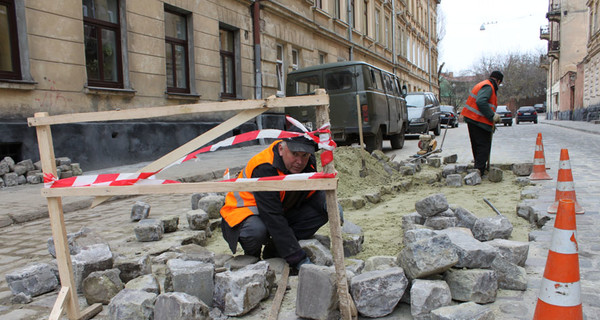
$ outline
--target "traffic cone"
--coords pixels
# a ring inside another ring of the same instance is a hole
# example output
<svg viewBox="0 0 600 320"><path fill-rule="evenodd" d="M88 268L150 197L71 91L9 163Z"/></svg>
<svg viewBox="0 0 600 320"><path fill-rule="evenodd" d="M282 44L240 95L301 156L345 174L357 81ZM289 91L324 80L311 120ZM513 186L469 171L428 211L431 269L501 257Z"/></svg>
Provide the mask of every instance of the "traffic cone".
<svg viewBox="0 0 600 320"><path fill-rule="evenodd" d="M557 182L555 198L555 202L549 206L547 212L551 214L556 214L559 204L559 200L564 199L570 199L574 201L575 209L575 214L584 214L584 210L578 203L576 199L576 195L574 185L568 153L568 149L561 149Z"/></svg>
<svg viewBox="0 0 600 320"><path fill-rule="evenodd" d="M533 168L532 172L529 177L530 180L551 180L552 178L547 174L546 169L544 151L542 140L542 134L539 132L536 141L533 164Z"/></svg>
<svg viewBox="0 0 600 320"><path fill-rule="evenodd" d="M560 200L553 232L551 246L549 251L538 299L533 319L547 320L556 319L567 319L572 320L583 319L578 254L578 246L576 238L576 226L575 203L572 199Z"/></svg>

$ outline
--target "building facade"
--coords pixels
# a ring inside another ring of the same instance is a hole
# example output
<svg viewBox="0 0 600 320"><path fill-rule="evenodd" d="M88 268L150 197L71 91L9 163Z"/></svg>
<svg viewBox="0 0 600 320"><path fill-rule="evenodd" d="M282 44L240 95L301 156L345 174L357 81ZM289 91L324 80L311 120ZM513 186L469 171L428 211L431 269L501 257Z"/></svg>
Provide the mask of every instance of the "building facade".
<svg viewBox="0 0 600 320"><path fill-rule="evenodd" d="M587 5L589 12L589 17L587 49L587 55L584 60L582 68L584 76L583 105L585 109L585 113L581 115L581 119L587 121L596 120L600 120L600 1L596 0L587 0Z"/></svg>
<svg viewBox="0 0 600 320"><path fill-rule="evenodd" d="M437 91L437 6L440 0L180 0L0 0L0 157L10 156L17 160L38 158L35 130L26 126L26 118L37 112L47 112L51 115L245 99L262 99L272 95L285 96L285 75L291 70L327 62L361 60L395 73L411 91ZM56 155L69 157L82 164L84 170L134 162L153 160L197 136L233 114L216 113L165 119L159 123L146 121L64 125L53 127ZM269 127L282 126L280 114L263 115L257 122L248 123L231 132L253 130L262 125Z"/></svg>
<svg viewBox="0 0 600 320"><path fill-rule="evenodd" d="M553 119L577 119L583 111L583 73L578 73L578 64L583 61L587 53L586 46L588 38L587 33L588 11L584 0L550 0L548 11L546 16L549 22L547 26L542 26L540 30L540 38L548 41L548 49L547 56L541 58L541 65L548 69L547 100L547 117Z"/></svg>

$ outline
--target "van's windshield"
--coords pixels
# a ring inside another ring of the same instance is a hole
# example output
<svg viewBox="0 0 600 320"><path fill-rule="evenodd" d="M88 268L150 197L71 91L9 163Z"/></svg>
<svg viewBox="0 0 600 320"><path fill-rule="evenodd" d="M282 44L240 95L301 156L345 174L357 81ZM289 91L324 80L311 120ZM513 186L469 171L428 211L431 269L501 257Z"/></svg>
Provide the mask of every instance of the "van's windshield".
<svg viewBox="0 0 600 320"><path fill-rule="evenodd" d="M424 107L425 105L425 96L423 95L407 95L406 98L406 103L407 107Z"/></svg>

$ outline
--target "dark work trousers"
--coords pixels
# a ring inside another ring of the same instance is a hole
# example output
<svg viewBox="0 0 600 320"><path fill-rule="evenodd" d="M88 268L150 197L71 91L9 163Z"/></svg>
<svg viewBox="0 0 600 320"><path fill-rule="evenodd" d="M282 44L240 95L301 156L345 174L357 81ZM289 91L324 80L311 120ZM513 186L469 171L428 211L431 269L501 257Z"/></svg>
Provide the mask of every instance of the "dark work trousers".
<svg viewBox="0 0 600 320"><path fill-rule="evenodd" d="M221 226L225 238L231 245L239 242L243 249L245 254L260 257L263 244L267 246L262 258L277 257L287 257L301 250L297 240L310 239L320 227L327 223L328 219L326 210L325 191L318 191L298 206L287 211L283 216L270 214L250 216L233 228L229 227L223 219Z"/></svg>
<svg viewBox="0 0 600 320"><path fill-rule="evenodd" d="M492 139L492 132L486 130L474 124L467 122L468 128L471 145L474 159L474 167L479 170L483 176L486 165L490 154Z"/></svg>

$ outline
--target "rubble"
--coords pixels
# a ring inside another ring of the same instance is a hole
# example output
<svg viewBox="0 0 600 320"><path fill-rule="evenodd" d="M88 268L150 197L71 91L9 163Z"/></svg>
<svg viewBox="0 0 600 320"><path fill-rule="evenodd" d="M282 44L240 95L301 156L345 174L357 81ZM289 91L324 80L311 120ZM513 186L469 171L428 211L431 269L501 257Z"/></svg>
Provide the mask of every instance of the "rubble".
<svg viewBox="0 0 600 320"><path fill-rule="evenodd" d="M17 163L10 157L4 157L0 162L0 187L12 187L24 184L39 184L43 182L43 175L39 161L34 164L31 159L27 159L20 161ZM56 158L57 174L58 178L63 178L81 175L82 171L78 163L71 163L71 159L64 157L60 158Z"/></svg>

